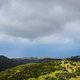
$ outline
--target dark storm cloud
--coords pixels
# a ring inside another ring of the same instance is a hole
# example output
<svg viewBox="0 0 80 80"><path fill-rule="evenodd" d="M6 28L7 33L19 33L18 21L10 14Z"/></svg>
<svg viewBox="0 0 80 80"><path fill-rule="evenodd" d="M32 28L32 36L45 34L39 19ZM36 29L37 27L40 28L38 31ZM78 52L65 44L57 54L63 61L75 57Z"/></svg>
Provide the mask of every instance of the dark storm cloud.
<svg viewBox="0 0 80 80"><path fill-rule="evenodd" d="M71 38L75 39L74 38L77 34L78 32L80 35L80 29L78 26L77 28L78 31L74 30L76 29L76 25L79 26L80 25L76 23L75 27L74 25L73 27L71 26L75 24L74 23L78 21L79 24L80 20L80 0L0 0L0 34L3 34L13 36L27 38L32 39L30 38L35 38L57 34L64 37L65 38L66 36L70 38ZM71 35L71 36L69 35L70 33ZM74 33L75 35L72 34ZM71 33L70 31L71 29ZM72 25L69 25L70 24Z"/></svg>

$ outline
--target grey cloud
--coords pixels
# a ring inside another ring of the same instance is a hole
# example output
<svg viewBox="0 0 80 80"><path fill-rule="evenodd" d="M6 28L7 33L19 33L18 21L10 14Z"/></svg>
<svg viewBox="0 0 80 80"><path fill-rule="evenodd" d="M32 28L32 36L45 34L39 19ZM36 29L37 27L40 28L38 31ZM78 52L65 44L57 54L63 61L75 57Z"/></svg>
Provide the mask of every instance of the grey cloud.
<svg viewBox="0 0 80 80"><path fill-rule="evenodd" d="M2 34L6 34L12 36L27 38L35 38L51 35L56 33L60 35L65 36L62 34L67 34L68 32L69 31L65 30L67 28L64 26L71 22L73 22L79 20L80 20L80 4L79 6L80 0L0 0L0 6L1 4L0 9L0 33ZM74 31L73 34L75 31L74 29ZM64 35L67 36L69 35Z"/></svg>

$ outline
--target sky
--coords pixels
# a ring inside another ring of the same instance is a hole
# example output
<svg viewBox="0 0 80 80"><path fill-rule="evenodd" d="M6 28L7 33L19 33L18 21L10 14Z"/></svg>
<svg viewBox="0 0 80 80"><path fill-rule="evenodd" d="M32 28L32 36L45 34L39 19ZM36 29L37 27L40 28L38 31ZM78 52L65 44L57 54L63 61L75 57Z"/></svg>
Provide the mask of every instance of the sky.
<svg viewBox="0 0 80 80"><path fill-rule="evenodd" d="M22 57L47 57L62 58L74 56L80 55L80 0L0 0L0 55L4 55L11 58Z"/></svg>

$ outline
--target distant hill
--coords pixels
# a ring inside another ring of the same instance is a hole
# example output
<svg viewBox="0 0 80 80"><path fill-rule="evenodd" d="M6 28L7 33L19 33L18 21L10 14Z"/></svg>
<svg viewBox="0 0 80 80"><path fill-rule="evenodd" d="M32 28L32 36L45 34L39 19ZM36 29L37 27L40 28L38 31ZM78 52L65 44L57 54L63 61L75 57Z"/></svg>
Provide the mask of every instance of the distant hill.
<svg viewBox="0 0 80 80"><path fill-rule="evenodd" d="M20 62L16 60L10 59L4 56L0 56L0 71L2 71L8 68L16 66L22 63L20 63Z"/></svg>
<svg viewBox="0 0 80 80"><path fill-rule="evenodd" d="M73 56L69 58L66 58L66 59L74 61L80 61L80 56Z"/></svg>

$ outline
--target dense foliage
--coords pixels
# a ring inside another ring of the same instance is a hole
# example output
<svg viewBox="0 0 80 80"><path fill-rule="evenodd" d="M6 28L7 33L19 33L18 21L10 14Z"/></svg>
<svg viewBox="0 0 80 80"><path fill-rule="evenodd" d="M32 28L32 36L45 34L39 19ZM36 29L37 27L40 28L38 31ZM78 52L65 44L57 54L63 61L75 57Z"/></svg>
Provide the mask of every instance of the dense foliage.
<svg viewBox="0 0 80 80"><path fill-rule="evenodd" d="M3 70L0 74L0 80L80 80L80 62L78 61L71 61L66 59L64 60L57 60L48 62L38 63L31 63L18 66L14 67L15 68L8 69L4 71Z"/></svg>
<svg viewBox="0 0 80 80"><path fill-rule="evenodd" d="M9 68L17 66L22 64L31 63L39 63L48 62L56 60L56 59L50 58L46 58L40 59L31 57L29 58L20 58L10 59L4 56L1 56L0 54L0 71L2 71ZM58 60L59 59L57 59L57 60Z"/></svg>

